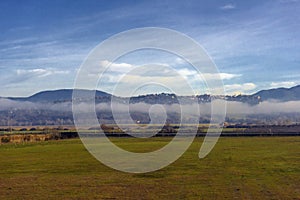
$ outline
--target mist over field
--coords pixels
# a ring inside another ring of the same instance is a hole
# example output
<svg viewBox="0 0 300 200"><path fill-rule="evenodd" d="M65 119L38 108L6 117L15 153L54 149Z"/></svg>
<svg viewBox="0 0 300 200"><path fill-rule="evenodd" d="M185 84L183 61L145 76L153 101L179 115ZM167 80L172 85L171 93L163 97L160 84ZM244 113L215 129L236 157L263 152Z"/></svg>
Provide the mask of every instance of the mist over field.
<svg viewBox="0 0 300 200"><path fill-rule="evenodd" d="M181 105L177 104L159 104L137 103L126 105L127 104L112 102L114 103L98 103L95 107L97 111L111 111L112 107L116 112L127 112L128 110L131 112L137 112L148 113L151 108L151 112L160 112L160 108L164 108L168 112L173 112L180 113L181 108L182 109L193 112L193 110L199 106L200 112L202 114L211 114L211 106L213 102L214 109L220 109L220 107L224 105L224 100L214 100L212 103L186 104ZM265 114L288 113L300 113L300 101L290 101L286 102L270 101L265 101L255 105L251 105L247 103L238 102L230 101L226 101L227 113L228 115L235 114ZM8 99L0 99L0 111L27 110L40 110L63 111L65 112L72 111L72 102L54 103L35 103L26 101L22 102ZM79 107L82 112L84 112L88 106L85 102L79 104Z"/></svg>

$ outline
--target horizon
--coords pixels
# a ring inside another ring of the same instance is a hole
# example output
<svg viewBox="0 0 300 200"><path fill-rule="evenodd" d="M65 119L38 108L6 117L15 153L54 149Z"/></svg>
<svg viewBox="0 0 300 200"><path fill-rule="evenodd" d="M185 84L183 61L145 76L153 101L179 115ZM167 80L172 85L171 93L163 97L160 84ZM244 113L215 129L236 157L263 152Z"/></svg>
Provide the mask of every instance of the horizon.
<svg viewBox="0 0 300 200"><path fill-rule="evenodd" d="M59 89L42 90L32 94L28 96L1 96L0 94L0 98L27 98L35 95L40 93L47 92L52 92L64 90L81 90L94 91L107 93L107 94L116 96L117 97L126 98L143 96L152 95L168 94L173 95L173 94L177 96L197 96L206 95L217 96L221 94L212 94L206 93L194 95L177 95L174 93L163 92L155 93L150 93L140 94L133 96L117 96L108 92L100 90L96 89L98 90L79 88L57 88ZM299 87L300 85L295 85L297 86L289 87L280 87L268 89L260 90L250 94L241 94L243 93L237 94L225 94L223 95L229 96L248 95L250 96L262 91L276 89L291 89L297 87Z"/></svg>

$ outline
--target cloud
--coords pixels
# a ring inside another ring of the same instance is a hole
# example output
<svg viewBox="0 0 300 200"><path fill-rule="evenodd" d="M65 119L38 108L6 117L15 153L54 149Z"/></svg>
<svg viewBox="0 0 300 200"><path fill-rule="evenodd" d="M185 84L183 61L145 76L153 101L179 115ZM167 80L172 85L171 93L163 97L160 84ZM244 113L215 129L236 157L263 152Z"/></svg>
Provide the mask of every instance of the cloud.
<svg viewBox="0 0 300 200"><path fill-rule="evenodd" d="M191 76L198 76L198 72L196 70L187 68L185 67L177 67L176 69L171 67L167 64L163 63L156 63L142 66L138 66L126 63L115 63L104 60L106 61L101 61L100 66L103 67L109 66L109 69L107 70L107 74L113 73L112 76L116 75L112 72L122 73L126 73L130 72L130 75L140 76L147 77L159 77L163 78L167 76L169 77L180 76L187 78ZM229 80L238 77L242 76L241 74L219 73L203 73L201 74L205 79L210 80L217 80L215 79Z"/></svg>
<svg viewBox="0 0 300 200"><path fill-rule="evenodd" d="M197 71L188 69L187 68L184 68L177 70L178 74L186 77L189 76L193 76L197 74Z"/></svg>
<svg viewBox="0 0 300 200"><path fill-rule="evenodd" d="M175 63L178 64L186 64L186 61L178 57L175 59Z"/></svg>
<svg viewBox="0 0 300 200"><path fill-rule="evenodd" d="M225 73L199 73L195 69L180 65L175 65L175 66L162 63L154 63L143 65L137 65L124 62L118 63L105 60L96 65L101 68L96 67L82 70L92 79L86 80L87 81L100 78L99 84L99 89L111 93L113 93L118 96L128 96L132 88L140 88L139 93L135 95L154 93L165 92L165 88L172 88L172 90L178 94L185 95L192 95L199 92L195 91L204 91L205 86L205 82L220 80L229 80L243 76L241 74ZM99 72L106 70L100 77ZM189 87L190 89L183 89L184 85ZM161 86L163 87L150 87L151 85ZM118 87L118 91L114 90ZM221 87L222 85L217 86ZM194 92L191 89L192 88Z"/></svg>
<svg viewBox="0 0 300 200"><path fill-rule="evenodd" d="M297 85L297 83L293 81L285 81L281 82L273 82L270 84L271 88L278 88L280 87L289 88Z"/></svg>
<svg viewBox="0 0 300 200"><path fill-rule="evenodd" d="M264 66L267 70L261 75L267 77L265 73L271 73L270 79L276 77L276 67L272 64L294 68L292 74L297 74L297 65L292 66L290 62L297 63L297 52L299 52L298 37L299 29L297 25L299 17L294 11L298 9L295 4L291 6L278 4L278 1L270 2L254 2L250 4L243 2L236 3L230 0L214 5L217 12L211 12L206 16L207 5L194 3L176 3L166 10L164 4L155 5L155 9L147 9L151 3L140 3L128 6L118 6L96 12L83 13L73 18L65 17L60 19L60 26L39 29L39 23L36 30L44 31L52 34L30 34L21 31L19 37L30 35L34 37L13 42L7 38L15 39L20 38L9 34L3 35L3 41L13 46L6 53L1 55L0 67L12 69L16 66L43 66L50 67L62 63L66 66L77 66L97 42L123 30L130 24L130 28L150 25L159 26L163 25L168 28L172 28L194 37L203 44L207 51L223 69L228 68L230 72L247 74L248 80L261 80L257 72L251 73L241 66L253 63L257 64L256 71L260 70L260 66ZM231 11L236 8L235 15L222 15L226 10ZM58 87L65 87L63 83L55 80L53 86ZM296 2L296 0L278 0L282 2ZM58 43L44 43L53 39ZM178 10L181 14L175 14L174 10ZM191 12L183 12L189 8ZM8 74L3 69L2 74ZM277 50L284 50L278 54ZM11 91L17 91L14 87ZM238 72L232 69L237 68ZM74 56L75 52L79 56ZM269 54L265 58L264 54Z"/></svg>
<svg viewBox="0 0 300 200"><path fill-rule="evenodd" d="M22 109L26 110L31 109L35 109L37 108L37 104L36 104L29 102L20 102L7 99L0 98L0 111L15 109Z"/></svg>
<svg viewBox="0 0 300 200"><path fill-rule="evenodd" d="M214 74L210 73L203 73L203 77L208 80L215 80L217 79L228 80L238 77L242 76L241 74L237 74L223 73Z"/></svg>
<svg viewBox="0 0 300 200"><path fill-rule="evenodd" d="M244 93L248 93L250 91L254 90L257 86L253 83L244 83L242 84L234 84L224 85L226 92L230 94Z"/></svg>
<svg viewBox="0 0 300 200"><path fill-rule="evenodd" d="M16 70L16 72L18 76L31 77L37 77L39 78L48 76L52 75L63 74L68 74L71 72L67 70L59 70L51 68L47 68L45 69L41 68L37 68L35 69L20 69Z"/></svg>
<svg viewBox="0 0 300 200"><path fill-rule="evenodd" d="M259 104L254 105L250 105L246 103L231 101L227 101L227 116L240 115L267 114L269 115L283 113L299 113L300 101L276 102L269 101L265 101ZM70 102L58 103L54 104L50 103L40 103L22 102L0 98L0 111L15 110L48 110L62 112L72 112L72 103ZM100 103L95 105L96 110L99 111L110 112L113 106L115 112L120 114L125 113L129 110L130 112L134 112L149 113L149 111L153 105L145 103L140 103L125 105L127 104L114 102L113 104L107 103ZM175 104L166 104L159 106L162 108L168 113L180 113L182 109L189 112L187 113L195 114L195 109L199 108L201 115L207 115L211 114L211 103L192 104L188 103L183 105ZM213 104L215 110L222 110L221 107L224 106L224 100L214 100ZM78 105L78 109L84 112L91 106L83 102ZM158 110L157 113L161 113L159 109ZM155 111L157 109L155 109L151 111Z"/></svg>
<svg viewBox="0 0 300 200"><path fill-rule="evenodd" d="M110 88L115 88L116 85L119 89L118 91L114 90L113 93L119 96L123 96L127 94L133 88L141 88L147 85L148 89L150 85L160 85L166 88L172 88L172 90L178 94L187 95L191 95L195 93L190 89L183 89L184 85L190 87L195 91L202 91L206 81L226 80L230 80L242 76L241 74L221 73L200 73L199 75L197 70L184 67L177 66L174 68L165 64L153 64L138 66L133 65L126 63L114 63L107 61L103 61L101 66L105 67L110 64L111 68L109 69L102 75L100 85L103 87L105 84L107 86L106 91L113 92ZM157 87L153 87L152 89L156 89L156 91L146 91L146 88L139 91L141 94L162 92L165 92ZM93 76L96 74L94 72ZM250 86L246 84L245 86Z"/></svg>
<svg viewBox="0 0 300 200"><path fill-rule="evenodd" d="M296 3L300 1L298 0L281 0L278 2L283 3Z"/></svg>
<svg viewBox="0 0 300 200"><path fill-rule="evenodd" d="M227 116L238 114L250 115L255 114L268 114L289 113L299 113L298 111L300 107L300 101L277 102L265 101L256 105L250 105L246 103L230 101L226 101L227 112ZM215 109L219 108L217 107L223 105L223 100L215 100L214 104L216 107ZM207 109L206 111L208 104L202 104L203 108L206 114L208 113Z"/></svg>
<svg viewBox="0 0 300 200"><path fill-rule="evenodd" d="M231 10L236 8L237 7L233 4L228 4L221 6L220 9L223 10Z"/></svg>
<svg viewBox="0 0 300 200"><path fill-rule="evenodd" d="M119 63L111 62L107 60L105 60L100 62L100 67L108 67L108 70L111 72L115 72L124 73L128 72L136 67L136 66L131 64L125 63Z"/></svg>

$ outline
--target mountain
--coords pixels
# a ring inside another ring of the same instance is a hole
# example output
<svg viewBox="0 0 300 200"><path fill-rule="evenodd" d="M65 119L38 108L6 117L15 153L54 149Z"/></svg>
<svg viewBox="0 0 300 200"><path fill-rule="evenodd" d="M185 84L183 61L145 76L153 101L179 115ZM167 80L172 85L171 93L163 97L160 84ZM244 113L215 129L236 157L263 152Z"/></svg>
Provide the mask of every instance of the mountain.
<svg viewBox="0 0 300 200"><path fill-rule="evenodd" d="M95 103L109 103L112 97L116 98L117 102L122 104L117 104L116 109L120 109L120 114L123 115L124 109L123 103L129 102L137 105L132 105L130 115L134 120L138 120L142 123L149 123L150 121L147 104L176 104L181 102L185 105L190 105L198 101L203 107L199 123L210 123L210 113L205 113L208 105L204 103L210 102L215 99L225 100L232 103L237 102L237 104L231 104L231 114L228 114L226 121L233 123L243 123L247 122L255 123L282 123L282 119L294 122L299 122L300 115L294 103L290 106L291 108L286 113L287 106L277 110L277 104L273 105L272 109L268 107L267 111L260 107L262 113L256 114L248 111L252 109L249 105L254 107L263 101L275 100L280 102L285 101L300 101L300 85L292 88L280 88L260 91L252 95L208 95L208 94L193 96L177 96L174 94L165 94L167 93L142 95L129 98L117 97L101 91L82 90L78 90L84 97L76 100L77 101L83 102L82 107L84 110L85 103L84 94L91 94L91 92L96 92L95 99ZM62 90L44 91L28 97L18 98L0 98L0 126L16 125L21 126L63 125L73 125L72 102L73 89L60 89ZM115 123L111 108L109 104L107 104L97 106L97 116L101 123ZM170 123L178 124L180 121L180 115L172 110L166 114ZM277 111L270 114L268 110L272 110ZM127 119L123 118L125 124ZM241 118L241 111L244 112ZM280 111L285 109L285 113ZM246 122L244 114L246 115ZM176 110L176 106L173 108Z"/></svg>
<svg viewBox="0 0 300 200"><path fill-rule="evenodd" d="M259 99L262 101L272 100L283 101L293 101L300 100L300 85L290 88L281 88L265 90L260 91L252 95L252 96L256 96L261 98Z"/></svg>
<svg viewBox="0 0 300 200"><path fill-rule="evenodd" d="M16 97L10 98L7 99L18 101L41 102L39 103L54 102L58 102L71 101L72 99L72 97L73 89L59 89L61 90L45 91L40 92L28 97L14 98ZM100 91L96 91L96 98L110 98L111 96L110 94ZM94 91L90 90L76 90L79 91L83 96L85 93L87 94Z"/></svg>
<svg viewBox="0 0 300 200"><path fill-rule="evenodd" d="M263 101L273 100L280 101L295 101L300 100L300 85L290 88L279 88L275 89L263 90L251 95L228 95L224 96L218 95L214 96L205 94L196 96L196 97L200 103L204 103L209 102L213 99L221 99L229 101L233 101L247 103L253 105L257 104ZM28 97L16 98L6 98L8 99L18 101L23 101L45 103L71 102L73 90L71 89L60 89L62 90L44 91L40 92ZM179 98L183 102L188 104L195 101L193 101L195 97L191 96L177 96L174 94L168 94L163 93L159 94L151 94L132 97L130 99L130 103L142 103L140 102L151 104L169 104L178 103ZM96 96L95 98L97 103L105 102L109 102L112 96L113 95L100 91L96 91ZM95 91L89 90L85 90L78 90L84 97L89 93ZM117 99L121 102L127 98L123 98L119 97Z"/></svg>

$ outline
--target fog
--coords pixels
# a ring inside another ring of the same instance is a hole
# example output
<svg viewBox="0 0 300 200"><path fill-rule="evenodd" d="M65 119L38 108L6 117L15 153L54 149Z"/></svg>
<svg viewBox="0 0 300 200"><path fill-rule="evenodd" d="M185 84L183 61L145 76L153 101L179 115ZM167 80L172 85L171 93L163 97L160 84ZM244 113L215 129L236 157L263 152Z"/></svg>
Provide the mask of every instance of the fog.
<svg viewBox="0 0 300 200"><path fill-rule="evenodd" d="M300 101L277 102L273 101L265 101L256 105L250 105L246 103L229 101L227 103L226 101L227 107L227 113L228 115L233 114L267 114L288 113L300 113ZM208 105L205 105L201 106L203 110L207 111ZM217 102L222 100L216 100L215 105L219 106L222 104Z"/></svg>
<svg viewBox="0 0 300 200"><path fill-rule="evenodd" d="M193 114L198 105L201 113L202 114L210 114L211 110L211 103L195 104L187 104L181 105L177 104L156 106L144 103L139 103L127 105L120 103L100 103L95 105L96 111L109 111L113 109L115 113L121 112L120 113L129 111L132 112L137 112L148 113L150 108L152 112L161 112L161 109L165 109L166 112L175 112L180 113L182 109ZM300 101L278 102L267 101L260 103L256 105L250 105L246 103L229 101L226 102L227 108L227 115L240 114L267 114L290 113L300 113ZM72 103L70 102L52 104L54 103L37 103L16 101L2 98L4 99L0 99L0 111L27 110L41 110L64 111L72 111ZM215 110L220 110L223 105L223 100L215 100L213 105ZM90 106L85 103L80 103L78 107L83 113L86 109Z"/></svg>

